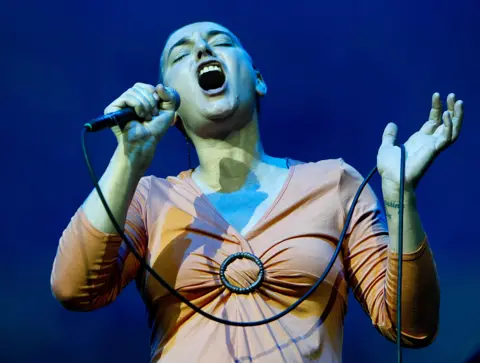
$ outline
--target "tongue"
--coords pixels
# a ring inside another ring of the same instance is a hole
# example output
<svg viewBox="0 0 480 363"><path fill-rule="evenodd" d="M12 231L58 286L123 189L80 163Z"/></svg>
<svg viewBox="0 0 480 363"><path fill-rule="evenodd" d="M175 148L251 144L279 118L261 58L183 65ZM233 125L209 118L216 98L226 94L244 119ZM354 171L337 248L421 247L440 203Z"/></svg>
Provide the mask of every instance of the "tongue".
<svg viewBox="0 0 480 363"><path fill-rule="evenodd" d="M219 71L210 71L203 74L199 77L199 84L201 88L208 91L209 90L221 88L225 81L225 77L223 73Z"/></svg>

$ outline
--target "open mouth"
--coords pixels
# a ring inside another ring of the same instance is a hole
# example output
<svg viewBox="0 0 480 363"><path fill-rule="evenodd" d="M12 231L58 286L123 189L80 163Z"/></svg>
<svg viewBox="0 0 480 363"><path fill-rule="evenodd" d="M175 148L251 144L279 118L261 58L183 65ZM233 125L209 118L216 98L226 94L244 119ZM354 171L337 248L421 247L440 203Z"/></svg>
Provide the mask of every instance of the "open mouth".
<svg viewBox="0 0 480 363"><path fill-rule="evenodd" d="M205 91L209 93L221 90L225 84L226 78L225 74L219 62L214 61L203 64L199 69L198 72L198 79L200 87Z"/></svg>

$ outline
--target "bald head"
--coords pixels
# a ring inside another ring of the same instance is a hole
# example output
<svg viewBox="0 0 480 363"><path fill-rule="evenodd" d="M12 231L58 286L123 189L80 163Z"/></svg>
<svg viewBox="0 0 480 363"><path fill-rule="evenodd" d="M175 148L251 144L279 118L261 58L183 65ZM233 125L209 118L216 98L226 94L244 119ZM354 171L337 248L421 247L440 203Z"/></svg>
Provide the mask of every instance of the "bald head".
<svg viewBox="0 0 480 363"><path fill-rule="evenodd" d="M245 50L236 36L229 30L223 26L212 22L197 22L185 26L172 33L167 40L161 56L160 67L161 83L177 90L182 100L177 114L188 135L195 135L205 138L216 137L227 134L242 127L256 117L255 110L258 110L258 99L266 93L266 86L260 74L253 65L251 57Z"/></svg>
<svg viewBox="0 0 480 363"><path fill-rule="evenodd" d="M207 41L212 38L223 35L230 38L237 46L243 48L243 47L239 39L227 28L217 23L211 22L195 22L182 27L170 34L167 39L161 54L159 68L160 80L163 80L163 72L165 63L177 47L190 45L196 41L199 36L204 38Z"/></svg>

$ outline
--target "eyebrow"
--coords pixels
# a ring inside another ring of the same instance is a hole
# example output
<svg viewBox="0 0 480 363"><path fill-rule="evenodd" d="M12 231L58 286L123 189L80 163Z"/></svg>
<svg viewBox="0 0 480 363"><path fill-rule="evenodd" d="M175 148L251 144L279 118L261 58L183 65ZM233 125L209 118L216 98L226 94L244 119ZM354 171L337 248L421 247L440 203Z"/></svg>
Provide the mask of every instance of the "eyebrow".
<svg viewBox="0 0 480 363"><path fill-rule="evenodd" d="M169 50L168 54L167 59L169 58L174 48L186 44L191 43L192 41L191 37L187 36L183 37L175 43L172 46ZM222 34L227 36L231 39L234 40L234 39L231 34L225 31L219 30L212 30L208 32L207 31L206 38L208 39L213 37L217 35L221 35Z"/></svg>

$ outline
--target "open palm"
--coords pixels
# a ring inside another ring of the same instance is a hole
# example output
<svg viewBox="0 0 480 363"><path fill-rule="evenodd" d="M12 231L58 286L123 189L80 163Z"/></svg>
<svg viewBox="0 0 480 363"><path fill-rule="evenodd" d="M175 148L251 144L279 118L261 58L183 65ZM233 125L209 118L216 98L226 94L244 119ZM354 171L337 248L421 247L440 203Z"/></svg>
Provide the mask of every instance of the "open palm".
<svg viewBox="0 0 480 363"><path fill-rule="evenodd" d="M423 174L428 168L438 154L452 144L458 138L463 120L463 103L461 100L457 101L454 94L450 94L447 98L447 110L442 114L442 105L439 94L435 93L432 98L432 107L430 113L429 120L423 125L419 131L410 136L405 145L406 156L405 169L405 184L407 188L415 188ZM377 155L377 167L383 181L387 181L399 187L400 183L400 148L395 143L397 132L397 126L393 123L389 123L386 127L383 134L382 142Z"/></svg>

